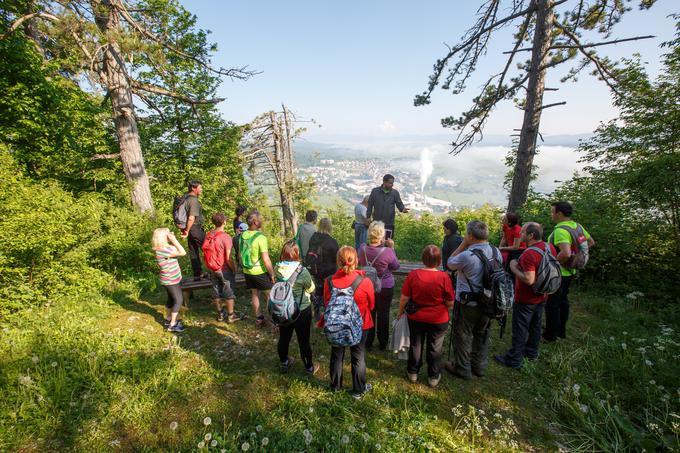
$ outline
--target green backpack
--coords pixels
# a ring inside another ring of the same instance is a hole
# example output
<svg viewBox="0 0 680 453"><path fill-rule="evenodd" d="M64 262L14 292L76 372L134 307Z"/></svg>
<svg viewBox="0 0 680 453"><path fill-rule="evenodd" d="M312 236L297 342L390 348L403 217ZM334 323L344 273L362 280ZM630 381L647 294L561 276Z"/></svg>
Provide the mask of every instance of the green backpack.
<svg viewBox="0 0 680 453"><path fill-rule="evenodd" d="M238 242L240 259L242 267L249 270L253 268L260 263L259 257L254 263L252 260L252 256L251 251L254 240L263 234L259 232L255 232L255 234L248 239L245 239L243 233L239 235L239 240Z"/></svg>

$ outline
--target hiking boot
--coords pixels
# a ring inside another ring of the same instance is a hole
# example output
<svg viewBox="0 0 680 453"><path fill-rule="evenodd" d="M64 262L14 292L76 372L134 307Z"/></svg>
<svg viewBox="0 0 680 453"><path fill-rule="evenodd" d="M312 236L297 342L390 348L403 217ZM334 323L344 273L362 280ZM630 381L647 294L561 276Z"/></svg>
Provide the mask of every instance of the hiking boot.
<svg viewBox="0 0 680 453"><path fill-rule="evenodd" d="M418 374L416 373L410 373L406 372L408 380L412 383L416 383L418 379Z"/></svg>
<svg viewBox="0 0 680 453"><path fill-rule="evenodd" d="M519 369L521 367L511 365L507 360L505 356L497 355L495 357L494 355L494 360L498 363L506 367L515 369Z"/></svg>
<svg viewBox="0 0 680 453"><path fill-rule="evenodd" d="M454 363L452 362L446 362L444 366L445 369L450 373L455 376L464 380L469 380L473 377L471 375L463 374L459 372L456 368Z"/></svg>
<svg viewBox="0 0 680 453"><path fill-rule="evenodd" d="M175 325L169 325L167 329L167 331L172 332L182 332L186 329L181 321L177 321Z"/></svg>
<svg viewBox="0 0 680 453"><path fill-rule="evenodd" d="M280 372L283 373L287 373L292 365L294 361L292 357L288 357L286 362L282 362L280 365Z"/></svg>
<svg viewBox="0 0 680 453"><path fill-rule="evenodd" d="M227 314L226 310L223 308L222 310L218 311L217 316L217 318L216 318L218 322L224 322L227 318L228 315Z"/></svg>
<svg viewBox="0 0 680 453"><path fill-rule="evenodd" d="M260 327L264 325L265 321L265 319L263 315L261 315L257 317L255 321L257 327Z"/></svg>
<svg viewBox="0 0 680 453"><path fill-rule="evenodd" d="M441 379L441 373L436 377L429 377L428 380L428 385L432 388L436 388L438 385Z"/></svg>
<svg viewBox="0 0 680 453"><path fill-rule="evenodd" d="M357 400L359 400L370 391L372 390L372 384L368 383L367 383L363 392L359 393L352 393L352 397Z"/></svg>
<svg viewBox="0 0 680 453"><path fill-rule="evenodd" d="M232 323L236 322L245 318L245 316L241 314L235 312L230 314L226 318L228 323Z"/></svg>
<svg viewBox="0 0 680 453"><path fill-rule="evenodd" d="M320 368L320 367L318 363L314 363L311 368L307 368L306 371L310 376L311 376L315 375Z"/></svg>

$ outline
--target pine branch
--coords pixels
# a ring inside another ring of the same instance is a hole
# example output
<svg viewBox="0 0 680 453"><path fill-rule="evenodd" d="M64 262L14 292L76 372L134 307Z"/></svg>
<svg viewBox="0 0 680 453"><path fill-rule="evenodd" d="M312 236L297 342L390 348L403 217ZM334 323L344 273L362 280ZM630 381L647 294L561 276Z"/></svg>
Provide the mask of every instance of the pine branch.
<svg viewBox="0 0 680 453"><path fill-rule="evenodd" d="M116 8L127 23L135 29L138 33L159 44L165 48L182 57L194 61L206 69L219 75L227 76L232 79L248 80L251 77L260 73L256 71L249 71L246 66L239 68L231 68L227 69L223 68L218 69L214 68L204 61L197 57L181 50L171 45L140 24L132 17L127 9L120 0L113 0L112 5Z"/></svg>
<svg viewBox="0 0 680 453"><path fill-rule="evenodd" d="M616 87L614 83L618 83L617 77L613 74L609 70L595 54L595 52L587 52L576 35L561 24L556 20L553 21L554 26L562 31L574 44L579 51L589 60L594 64L603 81L608 85L613 92L620 96L621 94Z"/></svg>
<svg viewBox="0 0 680 453"><path fill-rule="evenodd" d="M23 16L19 18L15 21L12 24L4 34L0 36L0 40L5 39L11 35L15 31L26 21L31 19L37 17L53 21L59 21L59 18L56 16L48 13L40 12L35 13L31 13Z"/></svg>
<svg viewBox="0 0 680 453"><path fill-rule="evenodd" d="M616 44L624 42L634 41L644 39L656 38L656 35L647 35L643 36L639 36L628 38L623 38L610 41L606 41L597 43L591 43L579 45L554 45L550 47L551 50L556 49L570 49L589 48L602 46ZM514 52L519 52L532 51L532 49L530 48L517 49L519 50L507 51L503 52L503 54L510 54Z"/></svg>
<svg viewBox="0 0 680 453"><path fill-rule="evenodd" d="M129 78L130 84L134 90L139 90L150 93L171 97L193 105L196 104L215 104L224 100L224 98L202 99L195 99L153 84L144 83L130 77Z"/></svg>

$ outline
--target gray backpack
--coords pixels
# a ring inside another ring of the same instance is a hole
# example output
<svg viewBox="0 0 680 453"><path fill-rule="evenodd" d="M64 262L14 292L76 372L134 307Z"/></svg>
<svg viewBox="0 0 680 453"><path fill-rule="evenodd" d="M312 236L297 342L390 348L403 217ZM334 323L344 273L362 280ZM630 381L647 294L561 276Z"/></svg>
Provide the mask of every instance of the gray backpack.
<svg viewBox="0 0 680 453"><path fill-rule="evenodd" d="M536 279L532 287L535 294L552 294L559 290L561 283L561 271L559 262L550 252L550 245L545 242L545 251L535 246L528 247L527 250L533 250L539 253L542 257L535 274Z"/></svg>
<svg viewBox="0 0 680 453"><path fill-rule="evenodd" d="M367 265L359 268L365 272L365 278L369 279L373 283L374 291L377 293L381 292L382 287L381 278L378 274L377 270L374 266L374 263L386 248L387 247L382 247L373 260L369 263L367 258L366 251L366 247L363 248L364 255L364 259Z"/></svg>

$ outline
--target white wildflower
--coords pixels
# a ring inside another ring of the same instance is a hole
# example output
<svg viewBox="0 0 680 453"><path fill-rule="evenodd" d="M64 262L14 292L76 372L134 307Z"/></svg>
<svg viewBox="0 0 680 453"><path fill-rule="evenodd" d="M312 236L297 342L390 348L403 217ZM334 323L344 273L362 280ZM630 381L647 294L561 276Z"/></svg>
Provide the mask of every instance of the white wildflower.
<svg viewBox="0 0 680 453"><path fill-rule="evenodd" d="M653 364L653 362L651 360L647 359L645 359L645 365L650 366L654 365Z"/></svg>
<svg viewBox="0 0 680 453"><path fill-rule="evenodd" d="M169 426L170 430L176 430L178 427L178 422L176 421L172 421Z"/></svg>
<svg viewBox="0 0 680 453"><path fill-rule="evenodd" d="M578 384L574 384L572 388L574 395L578 397L580 394L580 385Z"/></svg>
<svg viewBox="0 0 680 453"><path fill-rule="evenodd" d="M110 442L109 443L110 446L120 446L120 441L117 439L115 439Z"/></svg>
<svg viewBox="0 0 680 453"><path fill-rule="evenodd" d="M257 425L255 428L257 432L261 432L263 428L261 425Z"/></svg>
<svg viewBox="0 0 680 453"><path fill-rule="evenodd" d="M248 442L244 442L241 446L241 450L244 451L248 451L250 448L250 444Z"/></svg>
<svg viewBox="0 0 680 453"><path fill-rule="evenodd" d="M206 433L204 437L205 442L206 441L210 441L212 438L212 434L210 433Z"/></svg>
<svg viewBox="0 0 680 453"><path fill-rule="evenodd" d="M33 382L32 378L29 376L19 376L18 380L21 385L30 386Z"/></svg>
<svg viewBox="0 0 680 453"><path fill-rule="evenodd" d="M204 448L205 444L204 441L200 441L197 445L198 448L200 449Z"/></svg>
<svg viewBox="0 0 680 453"><path fill-rule="evenodd" d="M59 365L58 364L56 361L53 361L51 364L52 367L55 368Z"/></svg>
<svg viewBox="0 0 680 453"><path fill-rule="evenodd" d="M580 404L579 406L582 413L587 414L589 412L589 408L588 406L584 404Z"/></svg>
<svg viewBox="0 0 680 453"><path fill-rule="evenodd" d="M616 339L612 336L610 336L609 339L610 341L614 341Z"/></svg>
<svg viewBox="0 0 680 453"><path fill-rule="evenodd" d="M217 440L213 439L210 444L211 447L216 447L218 444Z"/></svg>
<svg viewBox="0 0 680 453"><path fill-rule="evenodd" d="M375 449L377 450L381 450L381 444L377 443L376 445L375 443Z"/></svg>
<svg viewBox="0 0 680 453"><path fill-rule="evenodd" d="M350 440L348 435L343 435L341 438L341 443L344 444L348 444Z"/></svg>
<svg viewBox="0 0 680 453"><path fill-rule="evenodd" d="M264 447L268 445L269 441L268 437L264 437L261 441L261 445Z"/></svg>
<svg viewBox="0 0 680 453"><path fill-rule="evenodd" d="M654 380L650 380L649 383L651 385L656 385L656 381Z"/></svg>
<svg viewBox="0 0 680 453"><path fill-rule="evenodd" d="M348 429L350 433L355 433L356 429L352 424Z"/></svg>
<svg viewBox="0 0 680 453"><path fill-rule="evenodd" d="M34 364L37 364L39 362L39 358L36 356L32 356L32 359L31 359Z"/></svg>
<svg viewBox="0 0 680 453"><path fill-rule="evenodd" d="M203 423L205 426L209 426L211 423L211 419L210 417L206 417L203 419Z"/></svg>
<svg viewBox="0 0 680 453"><path fill-rule="evenodd" d="M627 348L627 344L625 343L621 343L621 346L623 350L626 350Z"/></svg>
<svg viewBox="0 0 680 453"><path fill-rule="evenodd" d="M305 429L304 431L303 429L303 434L306 438L307 437L311 435L311 431L310 433L309 429Z"/></svg>

